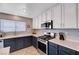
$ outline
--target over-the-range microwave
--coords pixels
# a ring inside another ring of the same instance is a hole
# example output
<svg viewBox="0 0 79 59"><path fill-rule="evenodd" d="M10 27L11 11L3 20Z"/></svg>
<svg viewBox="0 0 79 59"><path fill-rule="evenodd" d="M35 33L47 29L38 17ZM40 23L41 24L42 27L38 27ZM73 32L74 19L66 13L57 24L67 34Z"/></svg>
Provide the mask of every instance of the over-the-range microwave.
<svg viewBox="0 0 79 59"><path fill-rule="evenodd" d="M53 29L53 20L49 21L51 22L46 22L41 24L41 28L44 29Z"/></svg>

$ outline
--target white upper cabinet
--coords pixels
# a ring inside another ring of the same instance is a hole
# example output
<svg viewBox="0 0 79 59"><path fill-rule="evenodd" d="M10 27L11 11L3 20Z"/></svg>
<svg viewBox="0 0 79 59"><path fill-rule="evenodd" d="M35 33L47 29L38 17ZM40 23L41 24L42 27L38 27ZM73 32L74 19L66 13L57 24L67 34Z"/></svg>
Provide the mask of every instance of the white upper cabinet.
<svg viewBox="0 0 79 59"><path fill-rule="evenodd" d="M41 23L45 23L46 21L46 12L43 12L41 16Z"/></svg>
<svg viewBox="0 0 79 59"><path fill-rule="evenodd" d="M55 28L61 28L61 5L56 5L56 6L52 8L52 14L53 26Z"/></svg>
<svg viewBox="0 0 79 59"><path fill-rule="evenodd" d="M36 19L35 18L33 22L34 25L33 25L35 28L37 28L37 29L41 29L41 24L46 22L46 21L48 22L48 21L53 20L53 28L67 28L68 30L69 28L79 28L79 4L78 4L78 12L77 12L77 4L76 3L63 3L63 4L57 4L50 8L37 17L36 17ZM77 16L78 16L78 20L77 20ZM77 14L78 13L78 15ZM77 22L78 21L78 22ZM36 23L36 24L35 23ZM77 26L78 25L78 26Z"/></svg>
<svg viewBox="0 0 79 59"><path fill-rule="evenodd" d="M62 16L63 24L63 28L77 28L76 23L77 25L76 20L76 4L72 3L64 3L66 4L62 4Z"/></svg>
<svg viewBox="0 0 79 59"><path fill-rule="evenodd" d="M41 24L45 23L46 21L46 13L45 12L43 13L38 16L33 18L33 29L41 29Z"/></svg>
<svg viewBox="0 0 79 59"><path fill-rule="evenodd" d="M41 15L38 16L34 18L33 19L33 29L41 29Z"/></svg>
<svg viewBox="0 0 79 59"><path fill-rule="evenodd" d="M46 21L48 22L51 21L51 9L52 8L48 9L46 13L46 19L47 17Z"/></svg>
<svg viewBox="0 0 79 59"><path fill-rule="evenodd" d="M38 26L37 22L37 19L39 18L35 17L33 19L33 29L37 29L37 24Z"/></svg>
<svg viewBox="0 0 79 59"><path fill-rule="evenodd" d="M37 27L39 29L41 29L41 19L42 21L41 15L38 16Z"/></svg>
<svg viewBox="0 0 79 59"><path fill-rule="evenodd" d="M79 27L79 3L78 5L78 29Z"/></svg>

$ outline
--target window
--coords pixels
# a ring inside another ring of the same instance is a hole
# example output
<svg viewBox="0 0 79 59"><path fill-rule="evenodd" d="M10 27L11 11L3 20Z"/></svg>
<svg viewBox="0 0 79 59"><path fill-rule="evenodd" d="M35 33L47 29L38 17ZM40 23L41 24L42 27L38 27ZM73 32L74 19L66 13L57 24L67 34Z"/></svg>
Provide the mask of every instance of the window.
<svg viewBox="0 0 79 59"><path fill-rule="evenodd" d="M1 31L6 32L14 32L15 30L15 21L9 20L1 20Z"/></svg>
<svg viewBox="0 0 79 59"><path fill-rule="evenodd" d="M16 31L26 31L26 23L24 22L16 21Z"/></svg>
<svg viewBox="0 0 79 59"><path fill-rule="evenodd" d="M22 31L26 31L26 23L25 22L17 21L7 20L3 20L2 18L1 23L1 31L5 32L9 32Z"/></svg>

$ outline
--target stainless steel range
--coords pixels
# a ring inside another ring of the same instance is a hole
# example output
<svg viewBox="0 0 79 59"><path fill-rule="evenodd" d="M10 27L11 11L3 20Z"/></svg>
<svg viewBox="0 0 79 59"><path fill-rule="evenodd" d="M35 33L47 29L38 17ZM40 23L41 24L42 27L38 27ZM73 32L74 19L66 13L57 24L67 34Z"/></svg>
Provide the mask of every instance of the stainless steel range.
<svg viewBox="0 0 79 59"><path fill-rule="evenodd" d="M38 52L41 54L48 54L48 40L53 39L55 38L56 34L55 32L53 36L50 35L50 33L46 34L48 35L39 36L38 39Z"/></svg>

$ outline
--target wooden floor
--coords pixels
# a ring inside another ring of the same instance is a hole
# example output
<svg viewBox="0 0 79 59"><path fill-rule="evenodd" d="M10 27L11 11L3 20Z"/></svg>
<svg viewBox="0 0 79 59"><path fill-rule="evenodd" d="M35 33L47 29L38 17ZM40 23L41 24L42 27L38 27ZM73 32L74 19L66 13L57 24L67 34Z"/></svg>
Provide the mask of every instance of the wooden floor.
<svg viewBox="0 0 79 59"><path fill-rule="evenodd" d="M40 55L36 49L32 46L30 46L30 47L19 50L14 52L10 53L10 55Z"/></svg>

